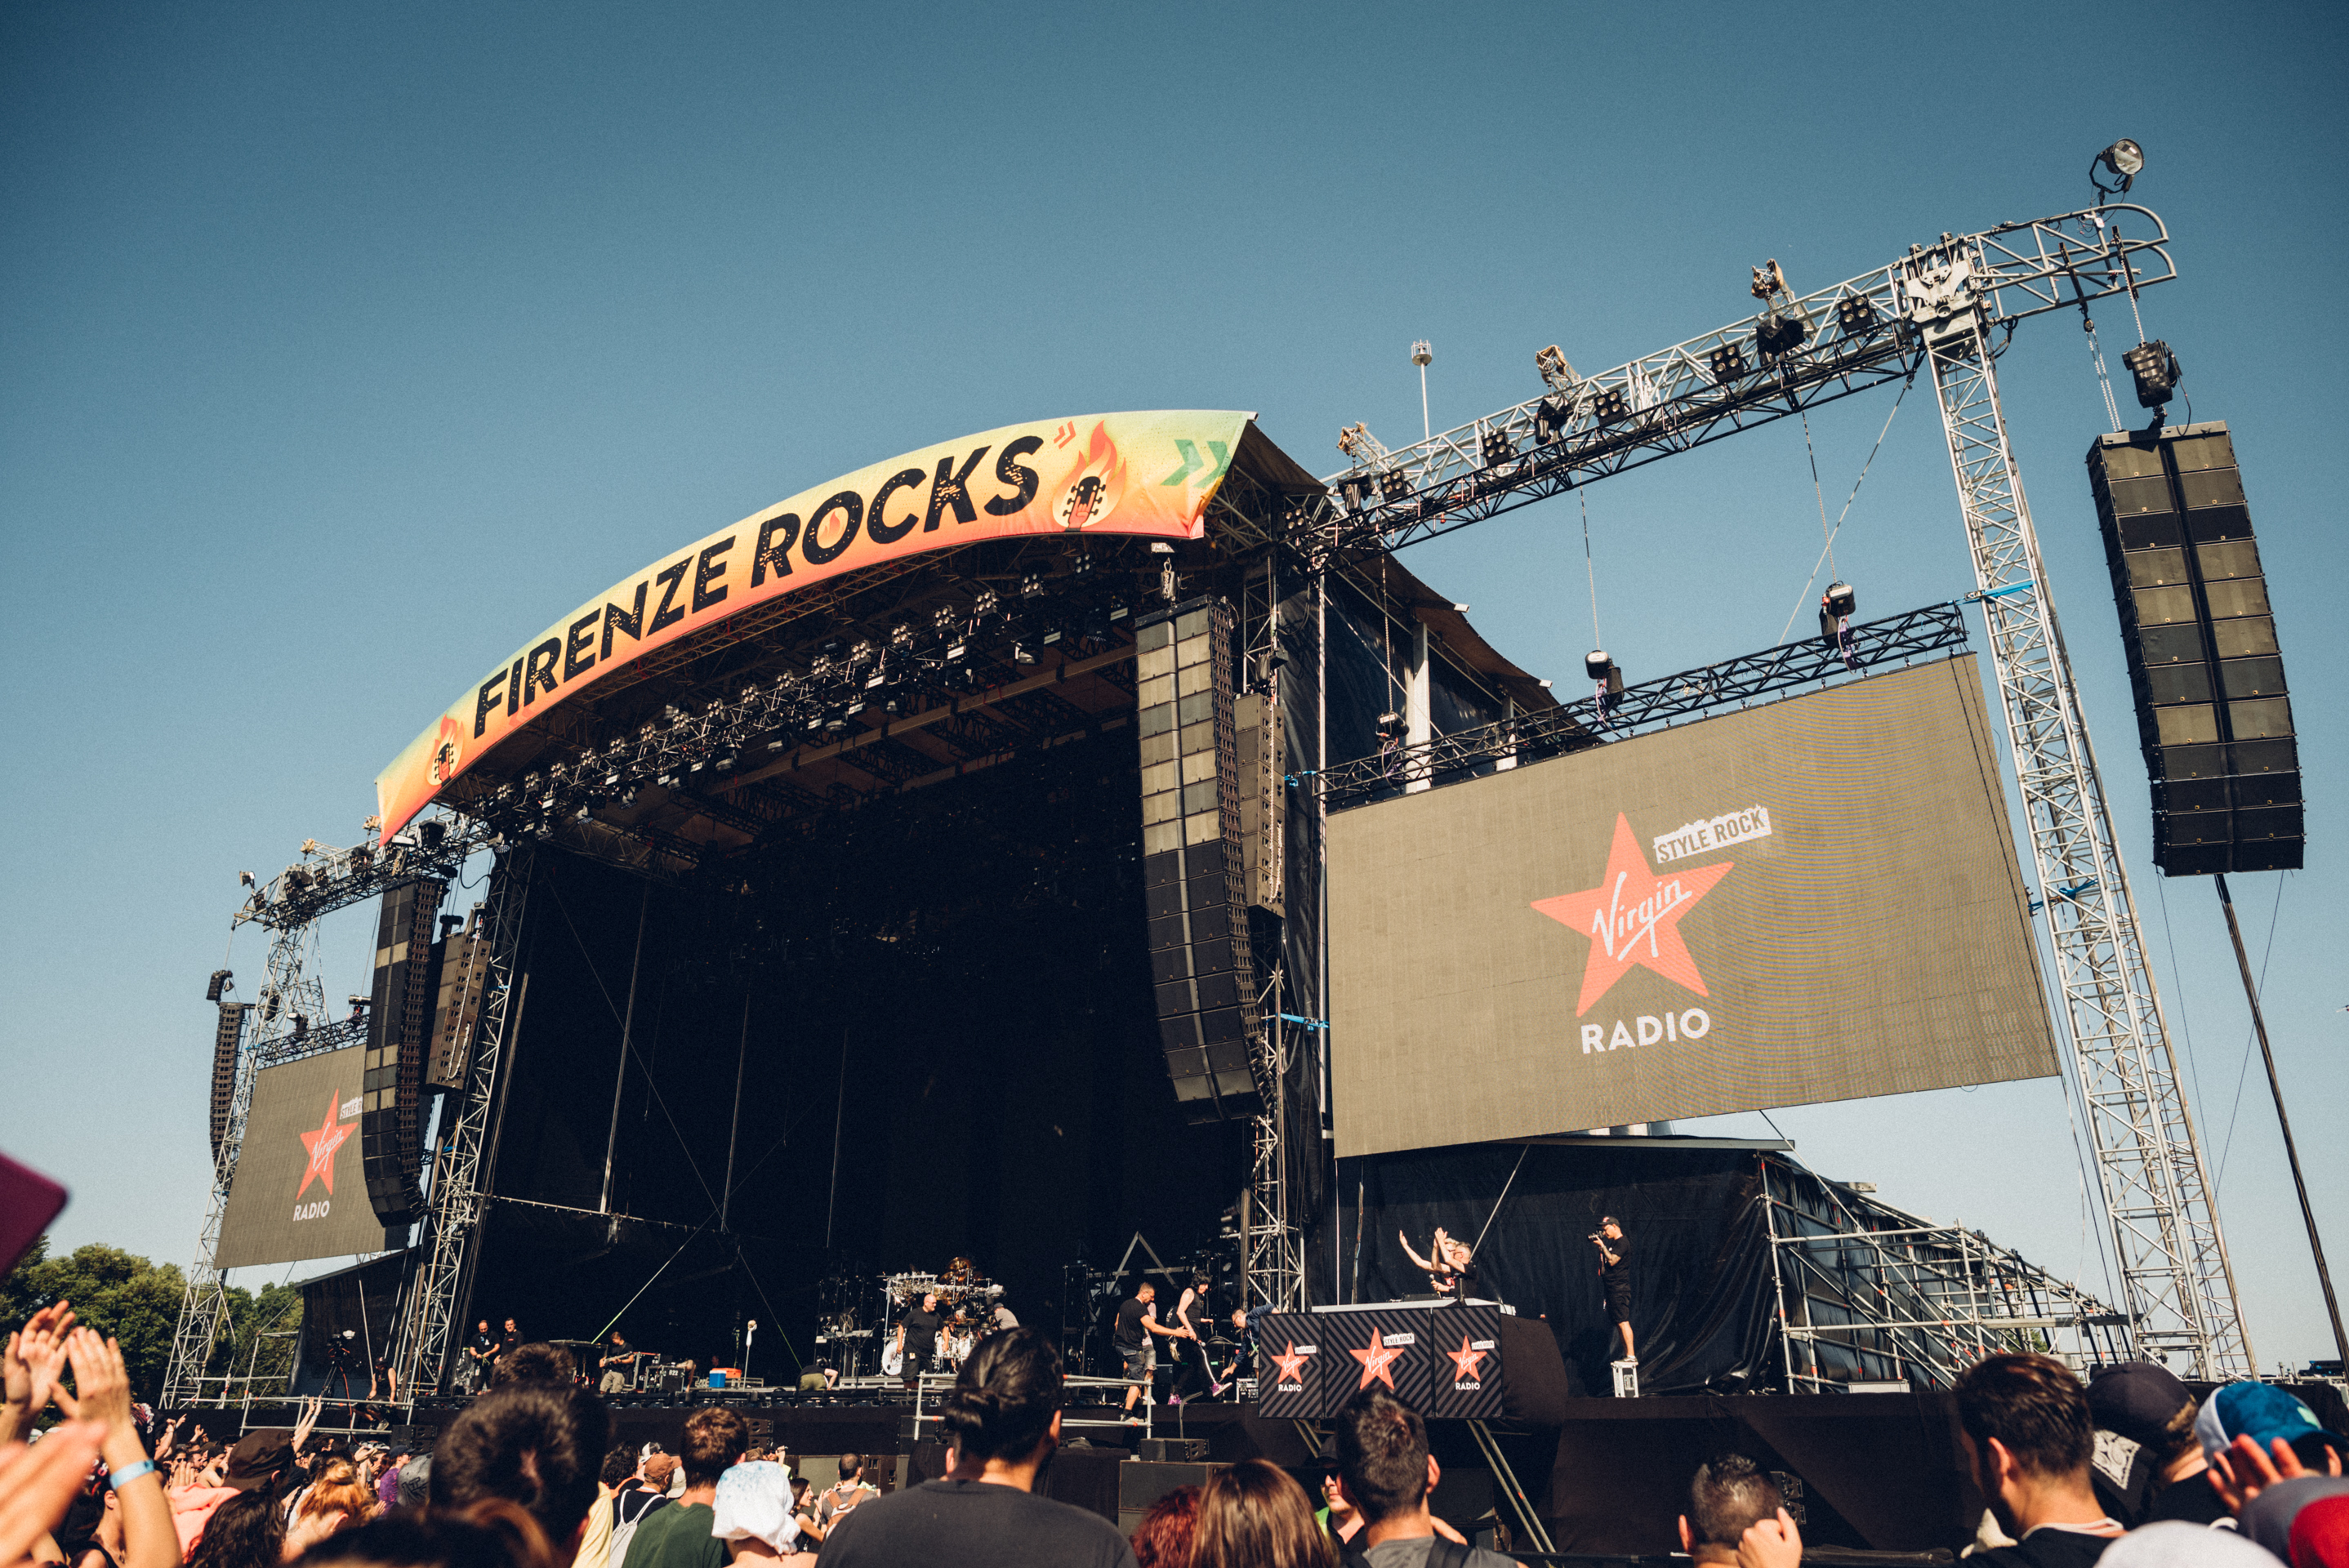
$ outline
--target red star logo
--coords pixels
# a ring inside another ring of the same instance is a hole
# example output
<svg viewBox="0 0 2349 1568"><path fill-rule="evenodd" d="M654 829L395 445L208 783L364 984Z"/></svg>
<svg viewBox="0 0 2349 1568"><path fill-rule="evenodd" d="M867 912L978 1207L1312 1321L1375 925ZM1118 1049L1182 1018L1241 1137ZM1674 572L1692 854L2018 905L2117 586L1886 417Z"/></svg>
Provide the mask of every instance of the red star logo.
<svg viewBox="0 0 2349 1568"><path fill-rule="evenodd" d="M1469 1337L1464 1335L1460 1350L1442 1353L1455 1363L1454 1381L1470 1381L1479 1379L1481 1362L1491 1352L1472 1348Z"/></svg>
<svg viewBox="0 0 2349 1568"><path fill-rule="evenodd" d="M1702 996L1710 995L1679 932L1679 921L1735 863L1728 861L1655 876L1623 814L1619 813L1601 887L1533 902L1531 908L1590 938L1589 953L1577 1015L1584 1014L1634 965L1642 965Z"/></svg>
<svg viewBox="0 0 2349 1568"><path fill-rule="evenodd" d="M314 1180L322 1181L330 1197L334 1189L334 1156L349 1134L350 1129L336 1125L337 1102L331 1091L321 1129L299 1134L308 1151L308 1162L296 1194L298 1200Z"/></svg>
<svg viewBox="0 0 2349 1568"><path fill-rule="evenodd" d="M1385 1384L1392 1392L1395 1389L1391 1366L1402 1356L1402 1346L1390 1347L1381 1344L1381 1336L1374 1330L1367 1348L1350 1350L1349 1354L1363 1365L1359 1387L1367 1388L1374 1378Z"/></svg>
<svg viewBox="0 0 2349 1568"><path fill-rule="evenodd" d="M1301 1382L1303 1366L1309 1359L1310 1352L1298 1352L1292 1341L1288 1341L1286 1353L1268 1353L1268 1358L1279 1367L1278 1380L1282 1382Z"/></svg>

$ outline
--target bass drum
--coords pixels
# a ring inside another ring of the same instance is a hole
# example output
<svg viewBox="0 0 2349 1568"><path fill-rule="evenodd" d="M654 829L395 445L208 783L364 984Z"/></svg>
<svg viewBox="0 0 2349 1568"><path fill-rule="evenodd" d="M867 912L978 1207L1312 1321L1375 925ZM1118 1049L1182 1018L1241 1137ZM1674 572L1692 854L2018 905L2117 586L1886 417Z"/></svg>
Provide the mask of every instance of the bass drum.
<svg viewBox="0 0 2349 1568"><path fill-rule="evenodd" d="M966 1334L950 1336L946 1343L947 1360L953 1366L958 1368L968 1357L975 1346L976 1338L971 1335Z"/></svg>
<svg viewBox="0 0 2349 1568"><path fill-rule="evenodd" d="M894 1340L883 1352L881 1361L881 1370L884 1375L890 1377L902 1377L904 1363L903 1343Z"/></svg>

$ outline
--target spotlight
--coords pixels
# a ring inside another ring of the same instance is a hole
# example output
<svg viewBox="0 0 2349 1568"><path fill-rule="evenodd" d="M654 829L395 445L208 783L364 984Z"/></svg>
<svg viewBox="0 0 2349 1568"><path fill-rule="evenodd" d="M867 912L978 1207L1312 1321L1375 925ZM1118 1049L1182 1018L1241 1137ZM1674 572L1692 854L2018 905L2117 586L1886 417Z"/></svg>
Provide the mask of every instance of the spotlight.
<svg viewBox="0 0 2349 1568"><path fill-rule="evenodd" d="M2124 353L2123 360L2134 377L2139 406L2148 408L2161 408L2169 401L2182 373L2178 358L2163 340L2151 340Z"/></svg>
<svg viewBox="0 0 2349 1568"><path fill-rule="evenodd" d="M1631 409L1628 399L1621 388L1609 387L1598 389L1591 400L1590 407L1595 418L1603 425L1622 422L1630 417Z"/></svg>
<svg viewBox="0 0 2349 1568"><path fill-rule="evenodd" d="M210 977L205 995L206 1002L217 1004L222 1000L223 992L233 979L232 972L226 969L212 972Z"/></svg>
<svg viewBox="0 0 2349 1568"><path fill-rule="evenodd" d="M1847 336L1862 336L1872 333L1878 325L1878 318L1871 303L1864 295L1847 295L1838 301L1837 306L1839 325L1842 331Z"/></svg>
<svg viewBox="0 0 2349 1568"><path fill-rule="evenodd" d="M1573 417L1573 405L1565 399L1546 399L1537 404L1535 416L1537 442L1546 446L1558 439L1571 423Z"/></svg>
<svg viewBox="0 0 2349 1568"><path fill-rule="evenodd" d="M2131 139L2122 138L2097 154L2091 169L2091 182L2101 197L2127 193L2131 188L2135 175L2144 168L2144 157L2141 147ZM2099 167L2108 172L2116 183L2107 185L2096 173Z"/></svg>
<svg viewBox="0 0 2349 1568"><path fill-rule="evenodd" d="M1777 357L1800 347L1808 337L1808 327L1799 315L1764 315L1757 324L1755 336L1756 346L1765 357Z"/></svg>
<svg viewBox="0 0 2349 1568"><path fill-rule="evenodd" d="M1709 368L1715 384L1726 386L1743 377L1748 367L1742 348L1734 344L1724 344L1712 352L1708 358Z"/></svg>
<svg viewBox="0 0 2349 1568"><path fill-rule="evenodd" d="M1496 428L1486 430L1481 439L1483 459L1487 468L1498 467L1509 461L1515 455L1514 443L1504 430Z"/></svg>
<svg viewBox="0 0 2349 1568"><path fill-rule="evenodd" d="M1378 477L1383 500L1391 503L1399 502L1408 498L1412 488L1408 476L1399 470L1390 470Z"/></svg>
<svg viewBox="0 0 2349 1568"><path fill-rule="evenodd" d="M1340 493L1344 506L1350 511L1361 512L1373 503L1373 480L1370 475L1348 475L1340 483Z"/></svg>

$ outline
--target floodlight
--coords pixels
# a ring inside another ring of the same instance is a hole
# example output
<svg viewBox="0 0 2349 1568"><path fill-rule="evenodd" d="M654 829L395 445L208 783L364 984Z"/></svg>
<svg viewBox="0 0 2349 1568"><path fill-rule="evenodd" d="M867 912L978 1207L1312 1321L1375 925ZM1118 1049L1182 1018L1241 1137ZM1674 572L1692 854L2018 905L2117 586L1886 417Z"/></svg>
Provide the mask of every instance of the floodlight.
<svg viewBox="0 0 2349 1568"><path fill-rule="evenodd" d="M1746 374L1747 365L1743 350L1738 345L1732 343L1720 346L1707 356L1710 372L1716 384L1725 386L1741 378Z"/></svg>
<svg viewBox="0 0 2349 1568"><path fill-rule="evenodd" d="M2132 139L2123 137L2096 155L2095 164L2109 172L2118 183L2109 186L2097 180L2092 165L2092 181L2101 194L2119 194L2127 192L2131 187L2135 175L2142 170L2145 160L2141 147Z"/></svg>
<svg viewBox="0 0 2349 1568"><path fill-rule="evenodd" d="M1505 430L1495 428L1486 430L1481 438L1482 455L1485 467L1497 467L1509 461L1515 455L1514 443Z"/></svg>

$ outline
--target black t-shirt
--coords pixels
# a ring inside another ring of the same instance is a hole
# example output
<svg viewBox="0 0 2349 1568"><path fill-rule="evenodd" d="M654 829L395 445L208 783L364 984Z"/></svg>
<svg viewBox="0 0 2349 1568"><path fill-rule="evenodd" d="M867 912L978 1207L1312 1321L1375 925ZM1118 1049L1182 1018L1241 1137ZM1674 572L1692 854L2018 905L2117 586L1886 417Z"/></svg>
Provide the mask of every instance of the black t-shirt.
<svg viewBox="0 0 2349 1568"><path fill-rule="evenodd" d="M2089 1568L2117 1538L2047 1526L2031 1532L2018 1545L1975 1553L1965 1560L1970 1568Z"/></svg>
<svg viewBox="0 0 2349 1568"><path fill-rule="evenodd" d="M862 1565L947 1563L968 1568L1137 1568L1134 1553L1112 1524L1097 1514L1007 1486L975 1481L935 1480L864 1503L836 1522L821 1549L826 1568L858 1568Z"/></svg>
<svg viewBox="0 0 2349 1568"><path fill-rule="evenodd" d="M1147 1336L1143 1325L1151 1307L1135 1297L1123 1303L1119 1311L1113 1336L1114 1343L1123 1348L1139 1349L1146 1343Z"/></svg>
<svg viewBox="0 0 2349 1568"><path fill-rule="evenodd" d="M2175 1521L2207 1526L2233 1518L2217 1493L2206 1472L2198 1472L2168 1484L2153 1496L2138 1523Z"/></svg>
<svg viewBox="0 0 2349 1568"><path fill-rule="evenodd" d="M1617 1261L1610 1264L1601 1262L1605 1289L1610 1295L1624 1295L1630 1292L1632 1279L1631 1264L1628 1236L1609 1241L1602 1236L1607 1251L1615 1255Z"/></svg>
<svg viewBox="0 0 2349 1568"><path fill-rule="evenodd" d="M523 1341L518 1330L507 1329L501 1337L497 1346L500 1356L517 1348Z"/></svg>
<svg viewBox="0 0 2349 1568"><path fill-rule="evenodd" d="M940 1314L925 1311L917 1307L906 1315L903 1321L905 1348L910 1353L927 1356L935 1347L936 1334L941 1323Z"/></svg>
<svg viewBox="0 0 2349 1568"><path fill-rule="evenodd" d="M471 1346L480 1359L486 1359L496 1352L498 1341L489 1333L481 1330L472 1336Z"/></svg>

